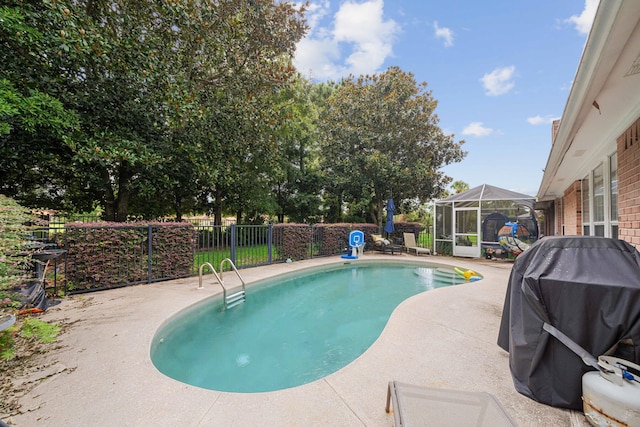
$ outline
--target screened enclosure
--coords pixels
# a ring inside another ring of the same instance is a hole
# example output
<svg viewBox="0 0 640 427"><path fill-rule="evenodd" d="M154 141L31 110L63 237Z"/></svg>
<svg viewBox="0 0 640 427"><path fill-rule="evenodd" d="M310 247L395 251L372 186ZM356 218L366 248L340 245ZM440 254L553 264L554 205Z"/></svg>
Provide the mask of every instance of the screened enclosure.
<svg viewBox="0 0 640 427"><path fill-rule="evenodd" d="M538 239L538 225L533 207L535 201L534 197L489 185L482 185L444 199L435 201L434 206L434 249L436 253L466 257L480 257L497 250L515 254L515 249L500 242L505 232L513 233L512 240L524 248Z"/></svg>

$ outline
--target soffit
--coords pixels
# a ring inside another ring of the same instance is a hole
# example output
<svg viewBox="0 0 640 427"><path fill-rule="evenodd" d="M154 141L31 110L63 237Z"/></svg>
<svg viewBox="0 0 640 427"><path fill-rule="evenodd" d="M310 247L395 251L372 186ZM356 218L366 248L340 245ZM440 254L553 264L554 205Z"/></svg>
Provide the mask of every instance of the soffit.
<svg viewBox="0 0 640 427"><path fill-rule="evenodd" d="M548 160L538 194L538 200L550 200L562 196L564 190L576 180L583 178L598 162L616 150L616 138L640 116L640 75L637 71L640 53L640 2L635 0L615 0L601 2L578 69Z"/></svg>

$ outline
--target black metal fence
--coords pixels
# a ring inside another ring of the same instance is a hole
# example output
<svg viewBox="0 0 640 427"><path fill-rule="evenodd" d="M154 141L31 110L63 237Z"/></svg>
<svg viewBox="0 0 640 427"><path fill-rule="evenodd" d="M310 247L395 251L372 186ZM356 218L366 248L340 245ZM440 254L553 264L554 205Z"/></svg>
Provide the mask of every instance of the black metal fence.
<svg viewBox="0 0 640 427"><path fill-rule="evenodd" d="M253 267L286 261L291 255L291 241L295 241L296 259L302 259L338 255L344 251L348 244L349 227L343 227L343 234L328 231L326 226L292 226L298 231L285 233L287 226L261 225L194 225L189 223L165 225L138 225L134 223L110 226L72 225L55 224L47 228L33 230L34 237L43 242L54 243L64 254L45 267L45 278L48 290L56 293L73 294L143 283L148 283L197 275L200 266L207 261L218 271L223 260L228 258L239 268ZM377 228L369 226L365 234L378 233ZM360 228L354 223L353 229Z"/></svg>
<svg viewBox="0 0 640 427"><path fill-rule="evenodd" d="M62 228L67 224L75 222L86 223L93 223L105 221L104 219L97 215L69 215L65 216L51 215L39 215L40 220L49 225L49 228ZM190 217L189 218L185 218L181 221L192 223L195 227L214 225L214 219L210 217ZM222 226L229 226L237 222L231 218L222 218ZM176 222L176 218L167 217L163 218L157 218L153 221L162 222ZM128 217L127 220L128 222L145 220L144 218Z"/></svg>
<svg viewBox="0 0 640 427"><path fill-rule="evenodd" d="M33 236L39 241L48 243L62 254L53 261L40 267L45 270L45 279L48 291L61 294L75 294L142 283L148 283L197 275L199 266L206 262L210 263L218 270L223 260L228 258L239 268L244 268L283 262L287 259L282 250L282 233L274 233L272 225L194 225L187 223L183 226L162 226L154 225L138 226L130 224L110 226L73 226L54 223L50 227L33 229ZM309 241L308 258L319 256L313 249L316 245ZM316 231L310 234L316 236Z"/></svg>
<svg viewBox="0 0 640 427"><path fill-rule="evenodd" d="M228 257L238 268L251 267L270 264L276 262L281 262L285 260L275 249L278 243L273 232L273 225L238 225L232 224L228 226L211 225L195 226L197 236L194 254L196 268L205 262L209 262L217 269L222 261Z"/></svg>

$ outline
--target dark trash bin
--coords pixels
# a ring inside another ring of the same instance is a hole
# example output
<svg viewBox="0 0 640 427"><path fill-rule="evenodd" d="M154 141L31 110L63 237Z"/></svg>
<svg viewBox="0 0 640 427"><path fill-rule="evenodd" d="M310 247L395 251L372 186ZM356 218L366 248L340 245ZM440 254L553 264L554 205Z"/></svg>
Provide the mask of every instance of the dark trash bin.
<svg viewBox="0 0 640 427"><path fill-rule="evenodd" d="M582 409L581 379L583 374L595 369L586 365L579 356L543 329L545 322L555 327L593 356L607 354L640 364L640 253L626 241L597 237L572 236L568 237L545 237L534 244L517 258L509 278L497 344L509 353L510 368L516 390L537 401L548 405L578 410Z"/></svg>

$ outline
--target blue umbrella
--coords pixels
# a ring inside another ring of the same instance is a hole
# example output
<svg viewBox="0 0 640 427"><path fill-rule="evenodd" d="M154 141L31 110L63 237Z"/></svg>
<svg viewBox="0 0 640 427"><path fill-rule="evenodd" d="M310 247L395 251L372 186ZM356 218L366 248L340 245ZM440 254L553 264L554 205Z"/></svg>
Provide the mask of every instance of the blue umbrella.
<svg viewBox="0 0 640 427"><path fill-rule="evenodd" d="M394 232L394 228L393 219L395 207L394 204L393 199L389 199L387 203L387 218L386 223L384 227L384 231L388 233L392 233Z"/></svg>

